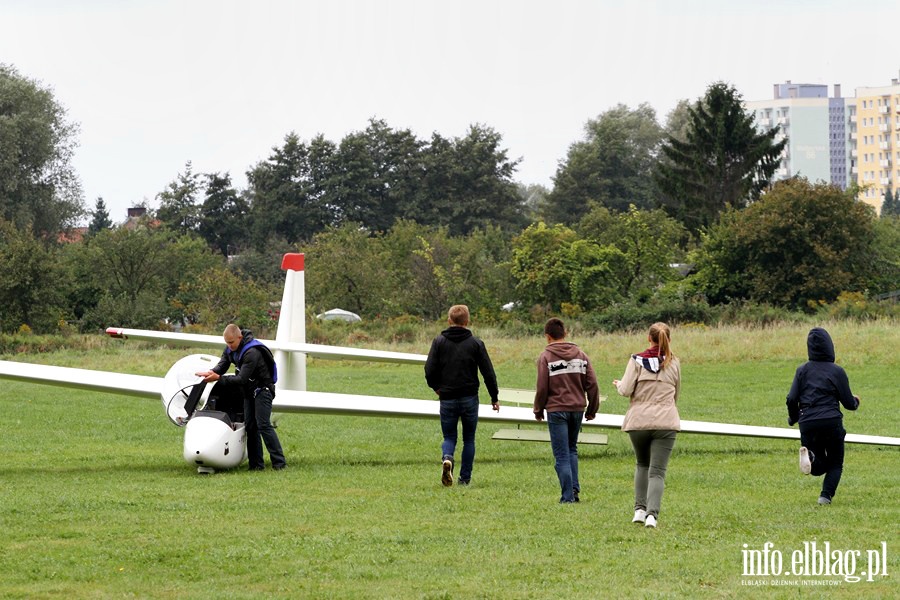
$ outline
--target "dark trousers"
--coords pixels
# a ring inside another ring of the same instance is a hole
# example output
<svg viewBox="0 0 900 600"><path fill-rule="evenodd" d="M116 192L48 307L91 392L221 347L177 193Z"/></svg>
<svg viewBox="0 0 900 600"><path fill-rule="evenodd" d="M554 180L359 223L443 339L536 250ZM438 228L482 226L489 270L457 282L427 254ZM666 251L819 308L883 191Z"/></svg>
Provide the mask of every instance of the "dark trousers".
<svg viewBox="0 0 900 600"><path fill-rule="evenodd" d="M249 464L250 469L263 469L265 465L262 447L263 440L268 451L273 468L285 467L286 463L281 444L274 427L271 422L273 395L268 389L262 388L253 395L245 396L244 405L245 430L247 435L247 445Z"/></svg>
<svg viewBox="0 0 900 600"><path fill-rule="evenodd" d="M462 482L468 482L471 477L476 449L475 440L478 421L479 401L477 395L450 400L440 400L440 420L443 438L442 445L442 459L448 457L453 459L458 439L458 426L461 421L462 427L463 449L461 455L461 466L458 479Z"/></svg>
<svg viewBox="0 0 900 600"><path fill-rule="evenodd" d="M811 474L815 476L824 475L821 495L830 499L834 496L841 478L845 451L844 442L846 433L841 418L809 421L800 424L801 444L807 448L813 455Z"/></svg>

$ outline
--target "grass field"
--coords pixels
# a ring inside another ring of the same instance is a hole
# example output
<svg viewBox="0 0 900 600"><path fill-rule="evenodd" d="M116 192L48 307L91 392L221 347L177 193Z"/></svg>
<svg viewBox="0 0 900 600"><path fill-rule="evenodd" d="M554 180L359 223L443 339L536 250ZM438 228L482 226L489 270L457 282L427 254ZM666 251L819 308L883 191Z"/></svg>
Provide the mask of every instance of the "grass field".
<svg viewBox="0 0 900 600"><path fill-rule="evenodd" d="M672 457L658 530L631 524L633 455L625 433L608 429L609 446L581 446L582 502L561 506L549 444L490 440L499 424L481 424L472 487L441 487L439 425L432 421L304 415L284 415L278 429L290 466L285 472L230 472L201 477L181 460L182 431L169 424L158 402L4 381L1 395L0 482L0 597L7 598L813 598L900 598L900 509L900 449L849 444L843 479L832 507L816 506L821 480L798 474L796 442L682 434ZM681 418L785 427L784 399L796 367L805 360L805 326L759 330L683 328L674 332L673 343L683 368ZM844 415L849 432L900 436L900 328L895 321L867 324L827 324L854 391L863 398L860 411ZM309 389L430 398L420 367L309 361ZM851 550L862 551L853 574L867 570L867 550L885 554L887 573L851 583L841 576L743 576L745 550L763 550L765 543L789 571L793 551L829 543L849 571ZM184 351L123 342L89 351L0 358L161 376ZM601 412L624 413L627 401L614 395L610 382L622 374L628 353L644 348L642 335L573 337L593 358L605 396ZM532 388L541 339L506 339L475 329L489 346L502 387ZM389 349L424 353L430 331L414 344L395 345Z"/></svg>

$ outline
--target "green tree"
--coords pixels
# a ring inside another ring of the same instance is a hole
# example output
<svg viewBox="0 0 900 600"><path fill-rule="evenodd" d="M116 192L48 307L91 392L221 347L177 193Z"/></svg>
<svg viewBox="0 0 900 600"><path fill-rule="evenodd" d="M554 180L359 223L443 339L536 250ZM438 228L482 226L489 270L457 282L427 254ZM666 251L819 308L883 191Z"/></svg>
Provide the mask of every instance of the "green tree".
<svg viewBox="0 0 900 600"><path fill-rule="evenodd" d="M93 266L92 271L96 287L104 291L95 308L85 315L85 327L113 325L139 327L155 326L165 319L184 319L183 302L177 306L173 303L181 284L216 264L216 259L202 240L192 236L180 236L170 230L141 227L131 230L122 227L103 231L88 240L84 258Z"/></svg>
<svg viewBox="0 0 900 600"><path fill-rule="evenodd" d="M27 325L34 331L40 333L57 331L59 321L69 317L66 300L67 287L69 281L55 247L35 238L30 228L23 229L9 222L0 220L0 270L3 274L0 280L0 331L14 331L21 325Z"/></svg>
<svg viewBox="0 0 900 600"><path fill-rule="evenodd" d="M95 205L95 209L91 211L92 219L88 227L88 235L94 235L105 229L109 229L113 224L111 220L105 203L102 197L98 197Z"/></svg>
<svg viewBox="0 0 900 600"><path fill-rule="evenodd" d="M565 267L570 246L578 239L576 234L572 229L560 224L549 227L542 221L528 227L513 240L510 271L515 281L518 299L528 306L538 305L558 309L563 302L571 302L570 273Z"/></svg>
<svg viewBox="0 0 900 600"><path fill-rule="evenodd" d="M286 136L282 147L273 149L272 155L266 160L259 163L247 173L249 188L248 193L252 224L252 239L255 247L262 251L277 238L291 244L311 240L313 235L335 221L335 216L328 203L326 196L326 185L330 176L327 167L331 157L336 151L334 144L317 135L308 146L293 132Z"/></svg>
<svg viewBox="0 0 900 600"><path fill-rule="evenodd" d="M585 139L571 145L565 161L560 165L554 178L554 187L541 214L547 221L573 225L591 210L591 203L597 203L612 210L625 211L631 203L643 208L654 206L656 196L651 175L663 136L663 131L656 120L656 113L649 104L643 103L633 110L620 104L585 124Z"/></svg>
<svg viewBox="0 0 900 600"><path fill-rule="evenodd" d="M251 280L246 280L223 266L209 267L181 283L175 306L189 316L190 322L206 331L220 332L228 323L235 323L251 329L258 335L275 324L270 303L272 299L271 292Z"/></svg>
<svg viewBox="0 0 900 600"><path fill-rule="evenodd" d="M250 246L249 204L243 199L232 186L229 174L212 173L206 175L205 196L201 207L198 226L198 233L211 247L226 257L238 253L239 249Z"/></svg>
<svg viewBox="0 0 900 600"><path fill-rule="evenodd" d="M403 215L424 224L446 226L452 236L466 235L475 230L494 226L508 232L519 231L527 222L524 203L512 178L519 161L507 158L507 151L502 148L502 136L491 128L480 124L471 125L465 136L448 140L435 133L424 155L425 173L420 197L416 203L416 211Z"/></svg>
<svg viewBox="0 0 900 600"><path fill-rule="evenodd" d="M386 296L390 293L388 273L389 269L382 257L379 241L358 224L345 223L339 227L327 229L315 235L310 245L304 248L306 263L310 266L306 278L307 298L308 304L322 311L338 307L364 316L371 317L384 312Z"/></svg>
<svg viewBox="0 0 900 600"><path fill-rule="evenodd" d="M692 279L713 302L724 302L731 299L746 299L779 306L805 308L821 301L831 302L843 291L863 291L872 277L872 248L874 213L871 207L855 200L855 190L844 191L824 183L813 184L801 177L777 183L757 202L742 210L731 209L722 214L721 222L702 235L702 246L695 255L696 274Z"/></svg>
<svg viewBox="0 0 900 600"><path fill-rule="evenodd" d="M534 222L538 220L542 210L546 205L550 191L546 186L539 184L527 184L517 183L516 188L522 202L524 215L529 222Z"/></svg>
<svg viewBox="0 0 900 600"><path fill-rule="evenodd" d="M671 263L679 262L683 255L682 249L689 235L682 224L666 215L663 210L641 210L632 204L627 212L612 213L604 207L597 207L582 219L578 231L581 237L592 241L601 246L612 246L618 249L625 258L625 269L617 275L621 284L620 295L627 297L639 290L650 290L674 278L676 274Z"/></svg>
<svg viewBox="0 0 900 600"><path fill-rule="evenodd" d="M76 146L77 126L66 119L66 110L56 101L51 90L40 83L22 76L11 66L0 63L0 218L11 222L20 228L30 228L38 236L52 235L73 225L84 213L81 186L71 162Z"/></svg>
<svg viewBox="0 0 900 600"><path fill-rule="evenodd" d="M342 140L334 157L327 187L328 204L336 209L335 222L352 222L362 224L372 232L386 232L396 220L415 209L416 192L422 177L421 150L422 144L410 130L393 130L384 120L371 119L365 131L351 133Z"/></svg>
<svg viewBox="0 0 900 600"><path fill-rule="evenodd" d="M201 175L193 173L191 161L186 161L184 172L178 174L176 180L170 182L165 190L157 195L157 199L162 203L156 213L157 219L165 226L181 234L197 231L200 218L200 207L198 203L198 197L201 185Z"/></svg>
<svg viewBox="0 0 900 600"><path fill-rule="evenodd" d="M711 84L704 96L689 109L690 120L686 141L670 136L662 148L664 159L658 162L655 178L665 204L670 213L694 232L714 224L720 213L728 207L739 208L756 199L767 188L778 165L786 140L774 142L778 127L758 133L752 115L744 110L741 97L734 87L722 82Z"/></svg>
<svg viewBox="0 0 900 600"><path fill-rule="evenodd" d="M688 132L691 126L691 102L686 99L681 99L676 104L671 111L667 114L664 128L665 138L674 138L681 141L687 141L688 137Z"/></svg>
<svg viewBox="0 0 900 600"><path fill-rule="evenodd" d="M885 189L883 197L883 201L881 206L880 213L880 217L888 217L900 215L900 189L897 190L896 193L892 193L890 189Z"/></svg>
<svg viewBox="0 0 900 600"><path fill-rule="evenodd" d="M869 291L875 294L891 292L900 290L900 216L896 215L886 216L882 214L881 218L877 219L874 224L872 267L874 274L868 285Z"/></svg>

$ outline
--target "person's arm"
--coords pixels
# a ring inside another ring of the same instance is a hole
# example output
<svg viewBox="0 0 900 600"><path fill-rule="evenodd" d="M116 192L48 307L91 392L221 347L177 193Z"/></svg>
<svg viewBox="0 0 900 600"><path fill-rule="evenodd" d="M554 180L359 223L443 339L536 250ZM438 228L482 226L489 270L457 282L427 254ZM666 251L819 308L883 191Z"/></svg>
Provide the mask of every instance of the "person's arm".
<svg viewBox="0 0 900 600"><path fill-rule="evenodd" d="M801 367L796 371L788 394L786 398L786 404L788 412L788 423L791 427L799 421L799 400L801 392L801 382L802 376Z"/></svg>
<svg viewBox="0 0 900 600"><path fill-rule="evenodd" d="M441 378L441 371L439 358L440 350L440 346L439 342L440 336L434 338L426 360L424 368L426 381L427 385L437 393L439 393Z"/></svg>
<svg viewBox="0 0 900 600"><path fill-rule="evenodd" d="M614 380L613 384L616 388L619 394L626 397L631 397L634 391L636 384L638 375L637 366L633 358L628 360L625 372L621 380Z"/></svg>
<svg viewBox="0 0 900 600"><path fill-rule="evenodd" d="M203 382L208 383L217 381L222 374L226 373L232 363L228 357L228 349L226 348L223 352L219 362L209 370L195 373L195 375L203 378Z"/></svg>
<svg viewBox="0 0 900 600"><path fill-rule="evenodd" d="M854 411L858 409L859 405L859 398L852 394L849 383L849 379L842 367L839 370L836 379L836 384L840 403L848 410Z"/></svg>
<svg viewBox="0 0 900 600"><path fill-rule="evenodd" d="M499 411L499 390L496 375L490 358L485 345L481 341L478 345L479 349L478 363L478 367L481 374L490 397L493 410Z"/></svg>
<svg viewBox="0 0 900 600"><path fill-rule="evenodd" d="M599 386L595 372L590 361L588 361L586 373L584 377L584 387L587 398L587 408L585 412L585 419L589 421L594 419L599 409Z"/></svg>
<svg viewBox="0 0 900 600"><path fill-rule="evenodd" d="M541 354L537 361L537 376L535 396L533 410L536 420L541 421L544 417L544 411L547 402L549 389L549 372L547 363Z"/></svg>

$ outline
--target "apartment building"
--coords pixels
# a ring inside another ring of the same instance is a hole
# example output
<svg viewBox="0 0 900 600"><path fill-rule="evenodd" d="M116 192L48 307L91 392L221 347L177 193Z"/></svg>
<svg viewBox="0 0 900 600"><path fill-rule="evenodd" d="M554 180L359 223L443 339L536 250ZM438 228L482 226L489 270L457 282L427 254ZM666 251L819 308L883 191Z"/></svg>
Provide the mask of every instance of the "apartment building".
<svg viewBox="0 0 900 600"><path fill-rule="evenodd" d="M857 182L865 188L861 193L861 199L879 209L883 200L885 191L895 194L900 187L900 80L892 79L891 85L882 87L862 87L856 89L857 115L857 134L856 147L858 162Z"/></svg>
<svg viewBox="0 0 900 600"><path fill-rule="evenodd" d="M850 113L853 106L853 99L841 98L841 85L834 85L834 97L828 97L828 86L817 84L796 84L789 81L774 85L774 95L772 99L745 102L745 108L755 114L757 127L762 131L778 125L777 141L788 138L779 168L775 174L775 179L784 179L801 175L811 181L823 181L837 185L845 190L852 178L851 171L854 165L849 149L852 145Z"/></svg>
<svg viewBox="0 0 900 600"><path fill-rule="evenodd" d="M774 85L773 99L744 102L746 109L754 113L759 130L779 126L778 139L789 138L774 179L802 176L812 181L825 181L845 189L854 182L861 187L860 199L880 210L885 191L895 194L900 187L900 81L893 79L890 86L856 88L854 98L842 98L840 84L833 85L833 95L829 98L827 86L819 84L795 84L789 81Z"/></svg>

